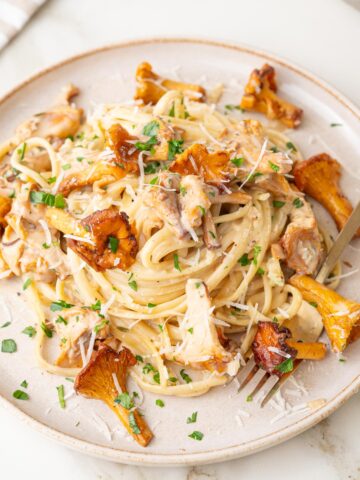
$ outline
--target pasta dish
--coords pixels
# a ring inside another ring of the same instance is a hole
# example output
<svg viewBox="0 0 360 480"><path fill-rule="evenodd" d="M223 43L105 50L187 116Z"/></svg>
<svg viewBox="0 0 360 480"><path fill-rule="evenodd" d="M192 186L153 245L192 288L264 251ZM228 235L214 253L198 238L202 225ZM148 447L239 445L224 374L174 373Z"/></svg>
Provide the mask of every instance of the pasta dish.
<svg viewBox="0 0 360 480"><path fill-rule="evenodd" d="M133 102L98 105L86 115L74 101L79 89L71 85L65 87L53 106L27 120L0 147L0 278L22 277L22 288L37 318L36 325L27 327L25 333L34 338L38 362L46 372L75 379L76 393L103 401L114 411L138 444L146 446L153 436L134 396L126 388L127 373L143 390L159 395L191 397L205 394L212 388L232 381L251 356L270 375L287 376L301 359L322 360L328 347L318 340L324 326L333 351L339 354L357 338L360 306L334 292L341 275L339 264L323 286L314 279L333 241L320 225L305 194L317 199L330 213L340 231L353 209L339 188L340 164L324 152L305 160L287 133L300 126L303 110L283 99L279 92L274 68L268 65L252 71L242 99L234 99L238 104L219 107L221 87L206 91L202 86L164 78L154 72L151 65L143 62L136 71L137 85ZM58 345L55 359L47 354L47 342ZM11 339L2 342L2 351L11 351ZM59 390L60 404L65 407L63 391ZM195 431L192 438L199 440L202 434Z"/></svg>

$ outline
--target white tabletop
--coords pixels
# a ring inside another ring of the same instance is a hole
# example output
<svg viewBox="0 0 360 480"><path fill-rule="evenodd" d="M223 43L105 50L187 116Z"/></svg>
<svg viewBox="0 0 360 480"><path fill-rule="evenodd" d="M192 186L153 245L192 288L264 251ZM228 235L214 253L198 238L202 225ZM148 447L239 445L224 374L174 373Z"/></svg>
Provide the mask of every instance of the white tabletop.
<svg viewBox="0 0 360 480"><path fill-rule="evenodd" d="M341 0L222 0L182 0L178 2L166 0L100 0L50 0L13 42L0 53L0 95L36 71L69 56L91 48L128 39L159 36L183 36L208 38L246 44L274 53L289 59L325 79L356 103L360 105L359 73L360 13ZM0 477L5 479L72 480L158 479L161 475L170 480L218 479L275 480L323 480L355 480L360 478L360 445L358 432L360 417L360 396L359 393L328 419L309 431L277 447L239 460L206 467L157 469L118 465L84 456L56 444L33 431L0 408L1 435L0 440Z"/></svg>

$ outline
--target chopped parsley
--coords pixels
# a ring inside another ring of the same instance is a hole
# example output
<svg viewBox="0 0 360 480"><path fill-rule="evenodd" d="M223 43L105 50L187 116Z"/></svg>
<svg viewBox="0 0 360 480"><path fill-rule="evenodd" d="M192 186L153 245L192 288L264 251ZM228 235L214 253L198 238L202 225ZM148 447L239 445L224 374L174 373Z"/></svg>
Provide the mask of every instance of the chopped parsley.
<svg viewBox="0 0 360 480"><path fill-rule="evenodd" d="M26 152L27 144L25 143L23 143L21 147L17 150L17 152L19 156L19 160L22 161L24 160L25 152Z"/></svg>
<svg viewBox="0 0 360 480"><path fill-rule="evenodd" d="M52 338L53 334L52 330L48 327L47 326L45 323L46 322L42 322L40 326L43 331L48 338Z"/></svg>
<svg viewBox="0 0 360 480"><path fill-rule="evenodd" d="M279 149L275 146L273 146L269 149L274 153L278 153L279 151Z"/></svg>
<svg viewBox="0 0 360 480"><path fill-rule="evenodd" d="M17 351L17 346L16 342L12 339L3 339L1 345L1 352L6 353L13 353Z"/></svg>
<svg viewBox="0 0 360 480"><path fill-rule="evenodd" d="M52 194L40 191L34 191L34 190L30 192L30 201L35 204L44 204L49 206L63 209L66 205L63 195L59 194L54 195Z"/></svg>
<svg viewBox="0 0 360 480"><path fill-rule="evenodd" d="M21 387L26 388L28 387L28 382L25 380L24 379L20 385Z"/></svg>
<svg viewBox="0 0 360 480"><path fill-rule="evenodd" d="M0 328L5 328L11 324L11 323L12 322L8 321L6 322L0 326Z"/></svg>
<svg viewBox="0 0 360 480"><path fill-rule="evenodd" d="M158 384L160 384L160 376L159 372L156 372L153 376L153 380Z"/></svg>
<svg viewBox="0 0 360 480"><path fill-rule="evenodd" d="M168 160L172 160L174 159L176 154L184 152L183 151L183 147L184 140L172 140L168 141Z"/></svg>
<svg viewBox="0 0 360 480"><path fill-rule="evenodd" d="M50 245L45 242L42 244L42 248L47 249L51 248L50 247Z"/></svg>
<svg viewBox="0 0 360 480"><path fill-rule="evenodd" d="M74 306L74 305L68 303L62 300L58 300L60 301L52 302L50 306L50 310L53 312L58 311L60 311L64 309L68 309Z"/></svg>
<svg viewBox="0 0 360 480"><path fill-rule="evenodd" d="M134 414L134 412L130 412L129 415L129 424L131 429L133 433L137 435L141 433L141 431L136 421Z"/></svg>
<svg viewBox="0 0 360 480"><path fill-rule="evenodd" d="M308 303L315 308L319 307L318 306L318 303L316 302L311 301L309 302Z"/></svg>
<svg viewBox="0 0 360 480"><path fill-rule="evenodd" d="M275 172L279 172L280 168L279 166L270 161L269 160L269 165L271 169Z"/></svg>
<svg viewBox="0 0 360 480"><path fill-rule="evenodd" d="M264 276L265 271L264 269L260 267L259 269L258 267L257 274L262 276L263 274Z"/></svg>
<svg viewBox="0 0 360 480"><path fill-rule="evenodd" d="M130 396L127 392L124 392L120 394L114 399L115 403L119 404L126 409L129 410L134 407L134 403Z"/></svg>
<svg viewBox="0 0 360 480"><path fill-rule="evenodd" d="M144 173L147 174L153 174L158 172L160 166L160 162L156 161L152 161L147 164L146 165L144 168Z"/></svg>
<svg viewBox="0 0 360 480"><path fill-rule="evenodd" d="M199 210L200 209L202 217L203 216L205 216L206 211L204 207L200 205L198 205Z"/></svg>
<svg viewBox="0 0 360 480"><path fill-rule="evenodd" d="M177 253L174 253L173 256L174 268L180 272L181 272L181 268L179 264L179 258Z"/></svg>
<svg viewBox="0 0 360 480"><path fill-rule="evenodd" d="M246 111L241 107L237 105L230 104L226 104L228 105L225 105L225 110L231 111L238 110L242 112L243 113Z"/></svg>
<svg viewBox="0 0 360 480"><path fill-rule="evenodd" d="M261 246L257 245L255 245L253 251L253 261L254 265L257 265L258 263L258 257L261 251Z"/></svg>
<svg viewBox="0 0 360 480"><path fill-rule="evenodd" d="M346 359L344 358L339 358L339 362L344 363L346 362Z"/></svg>
<svg viewBox="0 0 360 480"><path fill-rule="evenodd" d="M56 323L64 323L62 324L67 325L68 322L63 317L59 315L55 322Z"/></svg>
<svg viewBox="0 0 360 480"><path fill-rule="evenodd" d="M286 203L287 202L276 200L274 200L273 203L273 207L276 208L282 208Z"/></svg>
<svg viewBox="0 0 360 480"><path fill-rule="evenodd" d="M150 137L156 136L158 134L160 126L158 122L159 121L154 120L144 126L143 130L143 134Z"/></svg>
<svg viewBox="0 0 360 480"><path fill-rule="evenodd" d="M91 304L89 308L93 311L100 311L101 309L101 302L102 301L98 300L93 304Z"/></svg>
<svg viewBox="0 0 360 480"><path fill-rule="evenodd" d="M202 432L198 431L195 431L188 435L189 437L195 440L200 441L203 439L204 435Z"/></svg>
<svg viewBox="0 0 360 480"><path fill-rule="evenodd" d="M164 400L158 399L157 399L155 403L155 404L161 408L163 408L165 405L166 404L162 401Z"/></svg>
<svg viewBox="0 0 360 480"><path fill-rule="evenodd" d="M152 303L148 303L147 306L149 308L153 308L157 306L157 305Z"/></svg>
<svg viewBox="0 0 360 480"><path fill-rule="evenodd" d="M159 177L157 176L152 179L151 180L149 183L152 185L157 185Z"/></svg>
<svg viewBox="0 0 360 480"><path fill-rule="evenodd" d="M107 320L103 320L103 321L96 325L95 324L94 331L96 334L101 330L108 324L109 324L109 321Z"/></svg>
<svg viewBox="0 0 360 480"><path fill-rule="evenodd" d="M248 253L244 253L237 262L241 264L241 266L246 266L250 264L251 262L249 258L248 257Z"/></svg>
<svg viewBox="0 0 360 480"><path fill-rule="evenodd" d="M186 373L184 369L183 368L180 372L180 375L182 378L187 384L192 382L192 380L190 376Z"/></svg>
<svg viewBox="0 0 360 480"><path fill-rule="evenodd" d="M185 423L189 424L192 423L196 423L197 420L197 416L198 412L193 412L191 416L189 417L187 417L187 422Z"/></svg>
<svg viewBox="0 0 360 480"><path fill-rule="evenodd" d="M56 182L57 178L55 175L54 177L51 177L46 181L50 184L52 184Z"/></svg>
<svg viewBox="0 0 360 480"><path fill-rule="evenodd" d="M134 146L140 151L149 151L152 153L154 153L154 148L152 147L157 144L157 140L156 136L152 136L145 142L136 142Z"/></svg>
<svg viewBox="0 0 360 480"><path fill-rule="evenodd" d="M333 127L337 127L344 126L342 124L338 123L331 123L330 126Z"/></svg>
<svg viewBox="0 0 360 480"><path fill-rule="evenodd" d="M179 380L175 377L169 377L169 379L168 380L173 383L175 383Z"/></svg>
<svg viewBox="0 0 360 480"><path fill-rule="evenodd" d="M138 362L142 362L144 361L142 356L137 354L135 357L135 358L137 361Z"/></svg>
<svg viewBox="0 0 360 480"><path fill-rule="evenodd" d="M29 395L25 392L21 390L15 390L13 393L13 397L16 399L23 400L27 400L29 399Z"/></svg>
<svg viewBox="0 0 360 480"><path fill-rule="evenodd" d="M78 157L75 159L79 162L82 162L84 158L85 157Z"/></svg>
<svg viewBox="0 0 360 480"><path fill-rule="evenodd" d="M66 403L65 405L64 390L64 386L62 385L56 387L58 395L59 404L62 409L65 409Z"/></svg>
<svg viewBox="0 0 360 480"><path fill-rule="evenodd" d="M240 167L242 166L244 162L244 158L242 157L239 157L231 159L231 163L233 163L236 167Z"/></svg>
<svg viewBox="0 0 360 480"><path fill-rule="evenodd" d="M192 328L194 327L192 327L187 330L190 334L193 334L194 329Z"/></svg>
<svg viewBox="0 0 360 480"><path fill-rule="evenodd" d="M144 374L146 374L152 371L152 372L156 372L156 370L152 364L148 363L146 364L145 365L142 370Z"/></svg>
<svg viewBox="0 0 360 480"><path fill-rule="evenodd" d="M175 117L175 102L173 102L172 106L168 114L171 117Z"/></svg>
<svg viewBox="0 0 360 480"><path fill-rule="evenodd" d="M108 239L109 247L111 251L111 252L115 254L117 252L119 244L119 242L118 238L111 236L109 236Z"/></svg>
<svg viewBox="0 0 360 480"><path fill-rule="evenodd" d="M185 196L187 191L186 188L181 185L180 184L179 190L181 195L184 196Z"/></svg>
<svg viewBox="0 0 360 480"><path fill-rule="evenodd" d="M64 164L66 165L62 165L62 169L65 170L69 170L71 168L71 164Z"/></svg>
<svg viewBox="0 0 360 480"><path fill-rule="evenodd" d="M36 329L32 326L29 326L27 327L21 332L27 335L31 338L35 336L37 332L36 333Z"/></svg>
<svg viewBox="0 0 360 480"><path fill-rule="evenodd" d="M304 204L302 200L299 198L295 198L293 201L293 205L297 208L301 208Z"/></svg>
<svg viewBox="0 0 360 480"><path fill-rule="evenodd" d="M292 358L288 358L274 368L282 373L287 373L292 371L294 367Z"/></svg>
<svg viewBox="0 0 360 480"><path fill-rule="evenodd" d="M139 290L138 289L138 286L136 281L134 280L128 282L129 287L133 289L135 291Z"/></svg>
<svg viewBox="0 0 360 480"><path fill-rule="evenodd" d="M251 394L247 396L246 401L248 402L252 402L253 401L253 397Z"/></svg>
<svg viewBox="0 0 360 480"><path fill-rule="evenodd" d="M294 152L298 151L297 150L293 143L291 142L287 142L286 145L286 147L290 150Z"/></svg>
<svg viewBox="0 0 360 480"><path fill-rule="evenodd" d="M31 285L32 281L31 277L30 279L29 277L24 283L22 287L22 288L24 291Z"/></svg>

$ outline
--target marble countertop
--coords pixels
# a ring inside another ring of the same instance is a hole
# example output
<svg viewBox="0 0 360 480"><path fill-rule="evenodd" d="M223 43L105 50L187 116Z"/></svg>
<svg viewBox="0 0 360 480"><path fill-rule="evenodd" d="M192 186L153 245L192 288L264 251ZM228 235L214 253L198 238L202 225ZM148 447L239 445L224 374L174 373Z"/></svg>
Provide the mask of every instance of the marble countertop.
<svg viewBox="0 0 360 480"><path fill-rule="evenodd" d="M182 36L208 38L246 44L269 51L289 59L325 79L356 103L360 105L359 71L356 63L360 41L360 13L342 0L306 0L289 2L284 0L229 0L220 3L214 0L183 0L176 7L166 0L121 2L117 0L50 0L35 16L17 38L0 53L0 95L33 73L69 56L91 48L130 39L159 36ZM281 445L245 458L220 464L198 467L160 469L119 465L88 457L56 444L25 426L0 408L1 435L0 440L1 461L0 466L0 478L15 479L89 480L156 480L162 475L173 480L230 480L234 479L301 480L353 480L360 479L360 444L358 440L358 427L360 419L360 394L357 394L332 416L307 432Z"/></svg>

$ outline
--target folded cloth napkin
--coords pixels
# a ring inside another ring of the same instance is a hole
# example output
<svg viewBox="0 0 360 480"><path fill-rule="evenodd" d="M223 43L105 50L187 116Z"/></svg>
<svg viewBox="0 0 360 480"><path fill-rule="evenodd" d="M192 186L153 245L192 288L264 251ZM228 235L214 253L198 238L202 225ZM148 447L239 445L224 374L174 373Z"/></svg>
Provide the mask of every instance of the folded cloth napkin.
<svg viewBox="0 0 360 480"><path fill-rule="evenodd" d="M0 0L0 49L4 47L12 37L14 37L24 26L39 7L48 0Z"/></svg>

